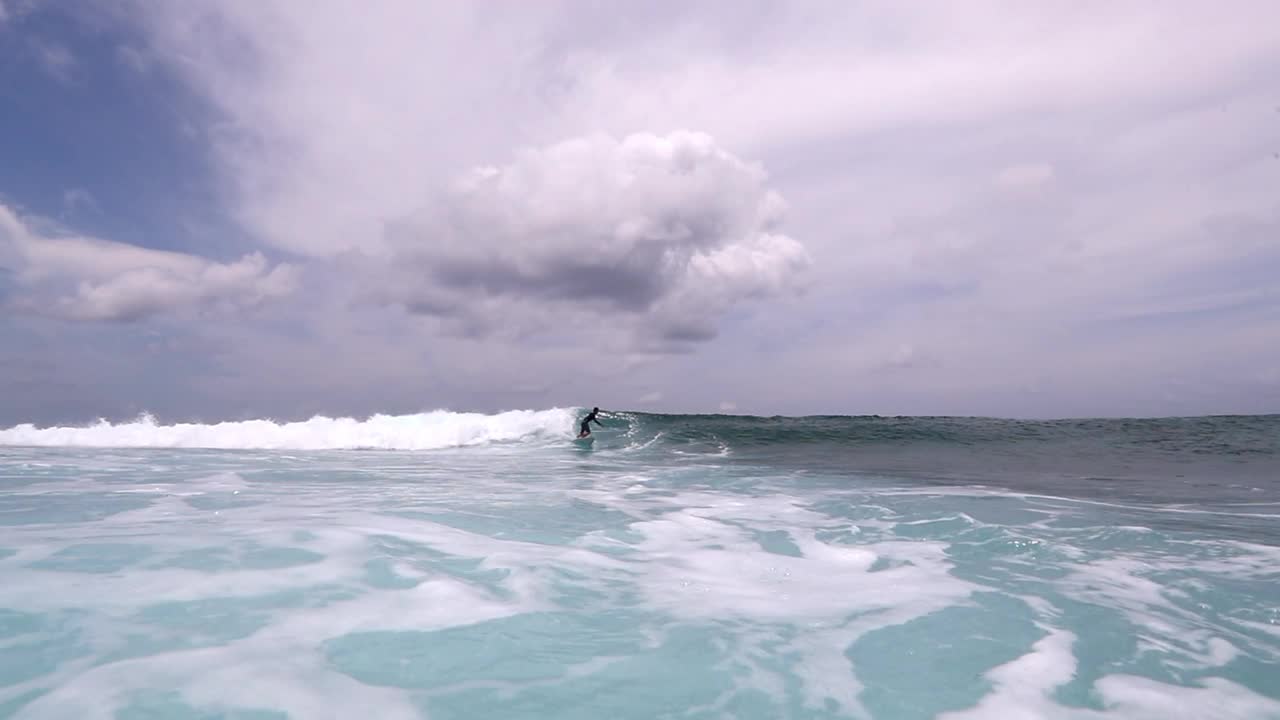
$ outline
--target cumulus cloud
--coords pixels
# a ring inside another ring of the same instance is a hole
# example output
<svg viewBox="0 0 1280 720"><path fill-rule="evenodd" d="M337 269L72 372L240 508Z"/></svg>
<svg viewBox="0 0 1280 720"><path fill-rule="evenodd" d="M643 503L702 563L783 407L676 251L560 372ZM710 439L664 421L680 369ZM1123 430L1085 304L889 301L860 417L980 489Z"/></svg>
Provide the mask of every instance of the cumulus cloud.
<svg viewBox="0 0 1280 720"><path fill-rule="evenodd" d="M641 327L663 341L690 342L713 337L716 316L743 300L767 297L797 289L810 258L801 244L778 230L786 205L767 185L764 171L722 149L706 133L678 132L663 136L641 133L618 139L598 134L524 151L507 165L475 168L458 181L435 209L402 223L389 234L389 251L399 282L379 281L381 299L420 313L444 316L469 315L490 307L503 314L503 323L514 320L509 303L536 303L559 312L586 311L633 316Z"/></svg>
<svg viewBox="0 0 1280 720"><path fill-rule="evenodd" d="M9 310L43 313L76 320L133 321L166 311L197 307L245 308L291 293L297 284L297 269L287 264L270 265L261 253L249 254L232 263L220 263L180 253L156 250L88 237L51 237L37 231L8 207L0 205L0 267L13 274L18 289L16 297L9 303Z"/></svg>

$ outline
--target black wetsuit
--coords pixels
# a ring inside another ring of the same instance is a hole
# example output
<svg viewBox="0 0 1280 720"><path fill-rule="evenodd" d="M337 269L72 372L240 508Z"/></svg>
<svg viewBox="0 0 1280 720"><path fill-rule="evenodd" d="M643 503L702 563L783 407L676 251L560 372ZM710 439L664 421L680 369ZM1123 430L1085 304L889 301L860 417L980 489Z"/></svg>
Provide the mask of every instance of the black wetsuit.
<svg viewBox="0 0 1280 720"><path fill-rule="evenodd" d="M582 421L580 429L580 436L590 434L589 423L594 420L598 425L602 425L598 419L596 419L596 413L594 410Z"/></svg>

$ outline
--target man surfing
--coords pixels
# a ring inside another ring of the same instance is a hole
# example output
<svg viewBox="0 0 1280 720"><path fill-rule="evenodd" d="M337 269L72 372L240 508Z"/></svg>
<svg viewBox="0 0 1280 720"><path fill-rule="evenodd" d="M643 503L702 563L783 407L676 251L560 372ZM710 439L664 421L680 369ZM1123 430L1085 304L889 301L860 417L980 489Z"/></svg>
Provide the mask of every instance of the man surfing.
<svg viewBox="0 0 1280 720"><path fill-rule="evenodd" d="M590 414L583 419L580 429L579 439L587 437L591 434L589 426L590 422L594 421L598 425L602 427L604 426L596 417L599 410L598 406L592 409Z"/></svg>

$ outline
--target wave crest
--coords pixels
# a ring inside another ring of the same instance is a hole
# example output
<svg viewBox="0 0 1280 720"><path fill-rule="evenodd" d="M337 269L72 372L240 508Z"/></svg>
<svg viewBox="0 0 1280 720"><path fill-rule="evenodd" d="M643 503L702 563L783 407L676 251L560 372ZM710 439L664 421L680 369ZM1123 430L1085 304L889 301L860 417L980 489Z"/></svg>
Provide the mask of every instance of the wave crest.
<svg viewBox="0 0 1280 720"><path fill-rule="evenodd" d="M317 416L304 421L278 423L268 419L222 422L214 424L187 423L161 424L147 414L132 422L112 423L104 420L88 426L39 428L29 423L0 430L0 446L146 448L264 449L320 450L331 449L386 449L409 450L439 449L559 437L573 434L575 410L558 408L543 410L512 410L490 415L439 410L409 415L375 415L365 419Z"/></svg>

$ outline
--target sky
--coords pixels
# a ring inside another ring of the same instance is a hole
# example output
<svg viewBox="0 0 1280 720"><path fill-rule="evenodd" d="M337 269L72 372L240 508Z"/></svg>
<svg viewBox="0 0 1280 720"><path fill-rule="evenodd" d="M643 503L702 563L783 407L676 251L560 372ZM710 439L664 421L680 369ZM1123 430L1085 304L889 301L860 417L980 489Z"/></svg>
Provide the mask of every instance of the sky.
<svg viewBox="0 0 1280 720"><path fill-rule="evenodd" d="M68 424L151 415L165 422L583 406L617 410L778 414L988 415L1038 418L1280 412L1280 5L1273 2L753 2L295 2L291 0L0 0L0 423Z"/></svg>

